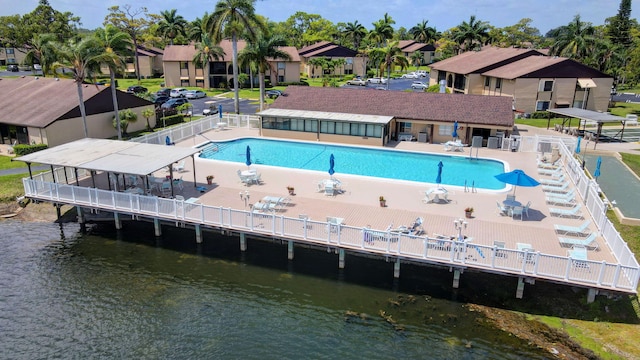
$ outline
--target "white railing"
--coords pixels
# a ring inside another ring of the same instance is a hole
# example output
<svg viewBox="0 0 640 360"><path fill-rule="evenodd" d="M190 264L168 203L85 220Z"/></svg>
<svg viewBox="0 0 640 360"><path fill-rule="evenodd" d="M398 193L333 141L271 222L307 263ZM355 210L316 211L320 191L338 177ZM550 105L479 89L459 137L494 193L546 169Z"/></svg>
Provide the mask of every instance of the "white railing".
<svg viewBox="0 0 640 360"><path fill-rule="evenodd" d="M180 200L138 195L44 181L48 175L38 175L31 179L23 179L26 196L31 198L131 214L224 228L312 243L366 251L383 255L396 256L416 261L472 267L510 274L548 279L635 293L640 273L638 265L624 242L620 241L610 245L621 254L629 254L630 258L621 259L620 264L583 260L573 260L568 257L506 249L449 240L437 239L356 227L330 224L326 222L287 217L282 215L256 213L248 211L200 204L186 203ZM618 235L615 230L607 229L606 234Z"/></svg>
<svg viewBox="0 0 640 360"><path fill-rule="evenodd" d="M223 122L225 127L239 128L243 127L248 128L258 128L260 119L258 116L254 115L223 114L221 118L218 114L188 122L160 130L157 130L152 133L129 140L137 142L164 145L168 135L172 142L180 141L218 127Z"/></svg>

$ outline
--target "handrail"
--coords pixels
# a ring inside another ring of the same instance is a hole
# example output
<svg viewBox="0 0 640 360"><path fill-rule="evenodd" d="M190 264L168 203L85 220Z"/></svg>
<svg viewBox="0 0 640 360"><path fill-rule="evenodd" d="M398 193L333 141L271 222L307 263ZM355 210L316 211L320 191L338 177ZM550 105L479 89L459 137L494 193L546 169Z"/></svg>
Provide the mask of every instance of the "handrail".
<svg viewBox="0 0 640 360"><path fill-rule="evenodd" d="M288 217L276 214L257 214L250 211L223 207L189 203L179 200L117 192L44 181L45 175L38 174L32 179L22 179L26 196L31 198L132 214L243 231L350 249L365 250L383 255L398 256L416 261L477 268L522 276L542 278L610 289L635 294L640 274L640 268L635 261L627 261L628 265L584 260L577 262L569 257L540 253L535 253L443 239L439 239L351 226L330 224L326 222ZM376 237L373 242L368 235L372 233L389 235Z"/></svg>

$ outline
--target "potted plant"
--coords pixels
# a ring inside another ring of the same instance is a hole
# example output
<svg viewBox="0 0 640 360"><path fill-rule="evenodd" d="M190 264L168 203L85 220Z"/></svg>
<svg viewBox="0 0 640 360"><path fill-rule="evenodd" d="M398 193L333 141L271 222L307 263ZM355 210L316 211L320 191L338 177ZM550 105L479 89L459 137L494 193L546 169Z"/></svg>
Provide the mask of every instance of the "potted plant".
<svg viewBox="0 0 640 360"><path fill-rule="evenodd" d="M472 215L474 211L474 208L472 207L468 207L464 209L466 218L471 218Z"/></svg>
<svg viewBox="0 0 640 360"><path fill-rule="evenodd" d="M214 176L212 175L207 175L206 180L207 180L207 184L211 185L214 178Z"/></svg>
<svg viewBox="0 0 640 360"><path fill-rule="evenodd" d="M386 198L385 200L384 196L379 196L379 200L381 208L382 207L386 207Z"/></svg>
<svg viewBox="0 0 640 360"><path fill-rule="evenodd" d="M287 189L290 195L294 195L294 192L295 190L293 186L287 186Z"/></svg>

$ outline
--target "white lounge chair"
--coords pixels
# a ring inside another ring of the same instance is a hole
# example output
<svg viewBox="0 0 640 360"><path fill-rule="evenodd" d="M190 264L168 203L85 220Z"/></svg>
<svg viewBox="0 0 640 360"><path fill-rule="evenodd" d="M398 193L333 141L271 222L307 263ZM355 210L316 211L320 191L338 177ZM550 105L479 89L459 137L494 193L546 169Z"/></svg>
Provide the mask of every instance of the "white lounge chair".
<svg viewBox="0 0 640 360"><path fill-rule="evenodd" d="M563 168L559 167L555 169L538 168L538 172L540 175L551 176L558 176L564 174Z"/></svg>
<svg viewBox="0 0 640 360"><path fill-rule="evenodd" d="M557 186L543 185L542 187L543 191L548 192L557 192L566 193L568 188L569 184L568 182L565 182L563 186Z"/></svg>
<svg viewBox="0 0 640 360"><path fill-rule="evenodd" d="M173 170L179 172L184 172L185 170L185 160L182 160L173 167Z"/></svg>
<svg viewBox="0 0 640 360"><path fill-rule="evenodd" d="M563 217L579 217L581 218L580 212L582 205L583 204L578 204L577 206L571 209L567 209L551 208L549 209L552 216Z"/></svg>
<svg viewBox="0 0 640 360"><path fill-rule="evenodd" d="M547 196L545 201L549 204L565 206L572 206L570 207L576 206L576 204L575 197L566 198L560 197Z"/></svg>
<svg viewBox="0 0 640 360"><path fill-rule="evenodd" d="M554 227L556 231L556 232L564 234L574 234L579 236L586 235L585 230L587 230L592 221L588 220L579 226L571 226L561 225L555 224Z"/></svg>
<svg viewBox="0 0 640 360"><path fill-rule="evenodd" d="M587 238L581 239L573 238L559 237L558 239L561 245L566 246L581 245L587 248L591 248L595 251L598 247L598 244L596 240L597 233L591 233Z"/></svg>
<svg viewBox="0 0 640 360"><path fill-rule="evenodd" d="M540 184L548 186L562 186L567 182L565 178L564 180L564 175L561 175L559 178L555 179L541 179L539 180Z"/></svg>
<svg viewBox="0 0 640 360"><path fill-rule="evenodd" d="M551 170L555 170L559 168L559 163L557 160L555 163L540 161L539 159L537 163L538 168L543 169Z"/></svg>

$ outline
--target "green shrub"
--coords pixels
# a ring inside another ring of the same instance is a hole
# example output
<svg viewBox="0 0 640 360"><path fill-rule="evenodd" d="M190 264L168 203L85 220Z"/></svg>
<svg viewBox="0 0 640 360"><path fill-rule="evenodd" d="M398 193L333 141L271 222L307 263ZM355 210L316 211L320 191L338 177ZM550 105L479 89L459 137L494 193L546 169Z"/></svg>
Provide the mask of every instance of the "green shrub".
<svg viewBox="0 0 640 360"><path fill-rule="evenodd" d="M304 81L301 81L297 82L282 82L278 83L278 86L287 86L294 85L305 86L309 86L308 82Z"/></svg>
<svg viewBox="0 0 640 360"><path fill-rule="evenodd" d="M440 86L439 84L435 84L430 86L426 89L426 92L435 93L439 93L440 91ZM445 88L445 92L447 93L451 93L450 89L449 88Z"/></svg>
<svg viewBox="0 0 640 360"><path fill-rule="evenodd" d="M14 146L13 147L14 151L16 155L16 156L20 156L36 152L47 148L49 147L45 144L36 144L32 145L24 144L18 144Z"/></svg>
<svg viewBox="0 0 640 360"><path fill-rule="evenodd" d="M165 116L163 120L162 116L158 117L158 121L156 123L156 128L160 128L160 127L173 125L181 123L185 122L184 121L184 115L182 114L174 114L176 115Z"/></svg>
<svg viewBox="0 0 640 360"><path fill-rule="evenodd" d="M532 112L531 117L533 119L545 119L549 118L549 113L546 111L537 111L533 113Z"/></svg>

